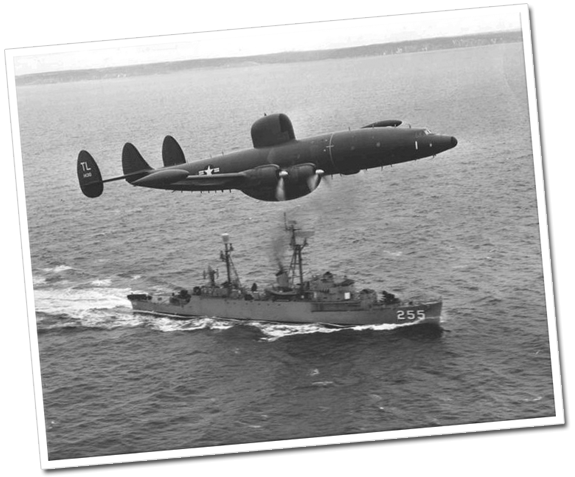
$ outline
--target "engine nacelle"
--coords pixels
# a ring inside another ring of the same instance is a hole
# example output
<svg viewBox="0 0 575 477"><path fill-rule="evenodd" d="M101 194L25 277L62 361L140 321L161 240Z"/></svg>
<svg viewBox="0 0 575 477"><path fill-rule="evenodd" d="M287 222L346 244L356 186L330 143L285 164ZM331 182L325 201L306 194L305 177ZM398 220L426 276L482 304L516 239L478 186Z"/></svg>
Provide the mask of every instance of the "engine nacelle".
<svg viewBox="0 0 575 477"><path fill-rule="evenodd" d="M262 187L271 187L275 188L279 180L281 171L278 165L273 164L260 166L246 171L244 173L248 181L248 189Z"/></svg>
<svg viewBox="0 0 575 477"><path fill-rule="evenodd" d="M314 164L306 163L298 165L285 169L287 173L286 179L286 183L296 185L300 183L305 182L316 174L316 169Z"/></svg>
<svg viewBox="0 0 575 477"><path fill-rule="evenodd" d="M261 166L246 172L249 179L249 186L242 188L242 192L249 196L260 200L269 201L275 201L292 200L307 195L317 188L321 180L321 176L316 171L315 165L309 163L294 166L281 170L275 165L271 165Z"/></svg>

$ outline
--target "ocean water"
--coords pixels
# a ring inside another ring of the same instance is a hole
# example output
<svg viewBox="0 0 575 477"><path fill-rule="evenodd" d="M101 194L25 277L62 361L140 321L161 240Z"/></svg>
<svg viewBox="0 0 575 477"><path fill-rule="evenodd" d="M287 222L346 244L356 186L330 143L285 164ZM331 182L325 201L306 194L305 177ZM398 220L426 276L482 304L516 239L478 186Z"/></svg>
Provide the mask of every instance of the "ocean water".
<svg viewBox="0 0 575 477"><path fill-rule="evenodd" d="M455 50L302 63L199 70L163 75L19 87L17 91L47 444L51 460L431 427L555 416L526 84L521 43ZM120 174L123 142L132 141L152 166L161 166L161 139L169 133L179 141L189 161L249 146L251 122L272 111L290 116L297 138L359 126L390 117L458 138L457 148L428 159L324 181L314 193L294 201L275 203L257 202L238 191L206 194L146 190L119 183L106 184L103 196L93 201L83 197L76 182L76 157L85 148L95 157L105 178ZM354 277L358 285L405 295L442 295L444 302L441 333L389 326L336 329L313 325L299 326L230 322L207 316L183 321L133 314L125 295L132 291L158 291L201 283L203 269L218 262L222 232L231 234L236 268L245 283L273 281L277 244L281 242L284 214L314 234L303 257L310 274L329 270Z"/></svg>

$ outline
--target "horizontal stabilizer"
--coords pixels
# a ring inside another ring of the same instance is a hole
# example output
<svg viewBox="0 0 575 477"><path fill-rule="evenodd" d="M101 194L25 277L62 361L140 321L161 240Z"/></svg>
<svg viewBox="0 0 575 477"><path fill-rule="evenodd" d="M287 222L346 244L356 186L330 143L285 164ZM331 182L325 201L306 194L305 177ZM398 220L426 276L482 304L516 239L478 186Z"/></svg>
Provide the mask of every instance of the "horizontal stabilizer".
<svg viewBox="0 0 575 477"><path fill-rule="evenodd" d="M190 174L186 171L181 169L169 169L167 170L158 170L136 180L130 181L133 185L151 187L161 187L185 179Z"/></svg>
<svg viewBox="0 0 575 477"><path fill-rule="evenodd" d="M165 167L182 164L186 163L184 154L179 144L173 137L168 135L164 139L162 149L162 154L163 162Z"/></svg>
<svg viewBox="0 0 575 477"><path fill-rule="evenodd" d="M133 183L140 178L149 174L154 169L148 165L134 145L130 143L125 143L122 153L122 161L123 171L126 179L129 183Z"/></svg>
<svg viewBox="0 0 575 477"><path fill-rule="evenodd" d="M103 192L103 184L100 171L93 157L87 151L83 150L78 154L77 169L78 178L81 190L87 197L94 198L99 197Z"/></svg>

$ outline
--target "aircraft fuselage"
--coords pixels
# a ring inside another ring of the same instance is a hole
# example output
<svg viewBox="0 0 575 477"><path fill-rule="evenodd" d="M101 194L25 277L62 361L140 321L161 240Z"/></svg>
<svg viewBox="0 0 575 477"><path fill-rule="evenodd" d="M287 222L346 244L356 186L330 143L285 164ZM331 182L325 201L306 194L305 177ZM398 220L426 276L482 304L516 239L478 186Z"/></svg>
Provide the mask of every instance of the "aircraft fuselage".
<svg viewBox="0 0 575 477"><path fill-rule="evenodd" d="M345 174L354 174L361 170L401 163L432 156L455 147L457 141L453 137L429 133L426 129L404 128L370 128L331 133L289 142L275 146L234 151L210 158L164 168L185 170L191 175L214 175L232 173L237 173L266 164L274 164L285 170L299 164L310 163L324 171L326 175ZM184 179L168 185L158 185L157 188L191 191L214 190L212 184L198 185Z"/></svg>
<svg viewBox="0 0 575 477"><path fill-rule="evenodd" d="M124 175L103 180L95 161L87 151L81 151L78 156L77 170L80 187L85 195L93 198L101 195L104 183L123 179L135 186L178 191L212 191L237 189L254 198L267 201L296 199L312 192L319 184L323 176L340 174L347 175L354 174L363 169L376 168L432 156L457 146L455 137L432 134L427 129L398 127L402 121L394 120L379 121L359 129L328 133L303 139L296 139L292 124L286 114L271 114L259 119L252 125L251 132L253 148L231 152L187 163L181 148L174 138L166 135L162 149L164 167L155 169L149 165L131 143L126 143L122 152L122 164Z"/></svg>

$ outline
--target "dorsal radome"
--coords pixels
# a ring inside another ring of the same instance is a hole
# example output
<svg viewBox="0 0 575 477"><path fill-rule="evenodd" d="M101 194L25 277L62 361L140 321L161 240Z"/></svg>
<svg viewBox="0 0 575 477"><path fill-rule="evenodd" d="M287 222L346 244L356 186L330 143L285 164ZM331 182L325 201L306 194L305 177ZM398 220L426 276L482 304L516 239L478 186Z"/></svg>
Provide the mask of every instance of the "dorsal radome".
<svg viewBox="0 0 575 477"><path fill-rule="evenodd" d="M259 148L276 146L290 141L295 139L295 136L292 124L288 116L280 113L268 115L261 118L254 122L251 129L251 135L254 147Z"/></svg>

